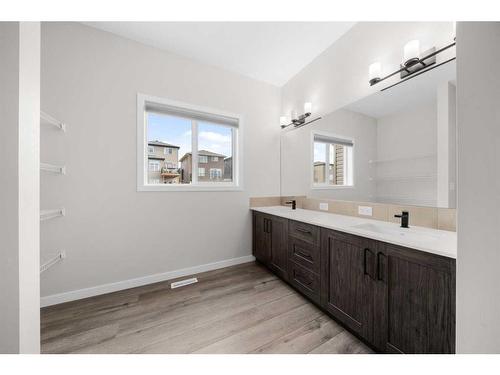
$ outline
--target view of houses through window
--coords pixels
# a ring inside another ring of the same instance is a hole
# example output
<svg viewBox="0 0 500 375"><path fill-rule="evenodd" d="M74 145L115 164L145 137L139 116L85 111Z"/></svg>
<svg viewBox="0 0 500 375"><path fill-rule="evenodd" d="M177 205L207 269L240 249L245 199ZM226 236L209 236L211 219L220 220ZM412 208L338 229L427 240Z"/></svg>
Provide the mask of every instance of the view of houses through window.
<svg viewBox="0 0 500 375"><path fill-rule="evenodd" d="M147 155L148 159L147 178L148 184L189 184L194 183L233 182L233 135L234 127L201 121L155 112L147 112ZM193 131L198 145L197 150L198 158L197 163L193 159L192 147L193 139ZM197 172L194 176L193 171Z"/></svg>
<svg viewBox="0 0 500 375"><path fill-rule="evenodd" d="M313 158L313 184L316 186L326 186L330 185L339 186L353 186L353 142L349 140L345 140L332 137L318 135L314 135L314 140L313 149L314 153Z"/></svg>

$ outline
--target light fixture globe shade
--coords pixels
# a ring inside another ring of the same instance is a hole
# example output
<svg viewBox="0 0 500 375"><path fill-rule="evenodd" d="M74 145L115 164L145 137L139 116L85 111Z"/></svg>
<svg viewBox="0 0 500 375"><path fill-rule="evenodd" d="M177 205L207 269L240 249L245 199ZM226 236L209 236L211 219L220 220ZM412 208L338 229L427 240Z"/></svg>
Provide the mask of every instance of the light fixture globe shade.
<svg viewBox="0 0 500 375"><path fill-rule="evenodd" d="M310 113L308 114L312 113L312 104L311 102L308 102L304 103L304 113Z"/></svg>
<svg viewBox="0 0 500 375"><path fill-rule="evenodd" d="M409 66L413 65L419 61L420 51L420 47L419 40L412 40L407 43L404 47L404 51L403 64L408 67Z"/></svg>
<svg viewBox="0 0 500 375"><path fill-rule="evenodd" d="M369 81L371 85L372 85L380 81L381 77L381 63L379 62L373 62L369 67Z"/></svg>

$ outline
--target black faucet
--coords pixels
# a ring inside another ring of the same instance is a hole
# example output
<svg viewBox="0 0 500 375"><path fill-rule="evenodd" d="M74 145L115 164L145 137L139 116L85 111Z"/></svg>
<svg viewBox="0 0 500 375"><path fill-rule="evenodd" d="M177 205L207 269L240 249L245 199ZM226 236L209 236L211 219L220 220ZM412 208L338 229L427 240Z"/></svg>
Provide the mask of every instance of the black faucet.
<svg viewBox="0 0 500 375"><path fill-rule="evenodd" d="M296 200L292 200L290 201L286 201L285 204L287 205L291 204L292 210L295 210L296 208Z"/></svg>
<svg viewBox="0 0 500 375"><path fill-rule="evenodd" d="M407 211L402 211L402 214L398 215L394 215L394 217L399 218L401 218L401 227L404 228L409 228L409 212Z"/></svg>

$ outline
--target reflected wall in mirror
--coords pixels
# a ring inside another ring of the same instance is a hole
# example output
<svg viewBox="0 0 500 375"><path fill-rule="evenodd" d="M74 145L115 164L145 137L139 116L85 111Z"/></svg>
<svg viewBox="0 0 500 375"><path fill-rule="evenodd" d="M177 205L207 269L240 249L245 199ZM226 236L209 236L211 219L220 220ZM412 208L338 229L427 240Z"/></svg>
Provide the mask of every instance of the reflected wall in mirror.
<svg viewBox="0 0 500 375"><path fill-rule="evenodd" d="M303 195L314 198L453 208L456 208L456 65L454 60L429 71L371 95L325 116L320 120L307 126L283 130L281 135L282 167L281 176L282 196Z"/></svg>

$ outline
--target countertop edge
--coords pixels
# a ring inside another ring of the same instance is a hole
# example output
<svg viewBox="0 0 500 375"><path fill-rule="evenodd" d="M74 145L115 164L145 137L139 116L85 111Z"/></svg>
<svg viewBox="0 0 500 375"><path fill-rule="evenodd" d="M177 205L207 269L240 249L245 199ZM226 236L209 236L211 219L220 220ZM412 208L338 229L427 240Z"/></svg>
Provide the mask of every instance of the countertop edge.
<svg viewBox="0 0 500 375"><path fill-rule="evenodd" d="M456 259L456 249L454 253L450 251L444 251L432 248L428 248L403 241L399 241L395 239L369 231L357 230L353 228L346 228L342 226L337 226L313 220L308 220L298 219L285 214L284 212L268 212L275 206L269 206L267 207L250 207L250 210L259 212L284 218L291 220L295 220L327 229L337 230L337 231L371 239L391 244L432 254L452 259ZM378 220L355 217L357 219L364 220L368 223L373 221L378 222ZM321 212L321 214L326 214L344 216L347 218L351 218L351 216L327 213L328 212ZM438 231L437 229L425 228L427 230L434 230ZM294 213L293 212L290 208L290 213Z"/></svg>

